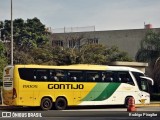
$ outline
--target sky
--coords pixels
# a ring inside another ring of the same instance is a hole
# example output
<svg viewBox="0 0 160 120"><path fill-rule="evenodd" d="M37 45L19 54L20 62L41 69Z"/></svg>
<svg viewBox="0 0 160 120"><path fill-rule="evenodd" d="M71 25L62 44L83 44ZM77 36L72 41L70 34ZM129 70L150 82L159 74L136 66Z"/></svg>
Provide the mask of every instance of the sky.
<svg viewBox="0 0 160 120"><path fill-rule="evenodd" d="M97 31L106 30L111 30L134 29L140 29L144 28L144 23L147 24L151 24L155 28L159 28L160 26L160 0L13 0L13 19L21 18L25 20L30 19L36 17L41 20L41 21L46 27L50 27L53 29L68 27L80 27L95 26L95 30ZM10 1L12 0L0 0L0 21L9 20L11 19L10 14Z"/></svg>

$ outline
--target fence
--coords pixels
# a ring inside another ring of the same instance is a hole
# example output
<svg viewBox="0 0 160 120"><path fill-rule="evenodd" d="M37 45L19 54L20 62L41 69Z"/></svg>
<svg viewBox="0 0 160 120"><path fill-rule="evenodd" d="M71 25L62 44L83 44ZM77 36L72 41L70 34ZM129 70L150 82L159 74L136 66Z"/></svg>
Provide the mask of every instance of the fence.
<svg viewBox="0 0 160 120"><path fill-rule="evenodd" d="M95 31L95 26L87 26L85 27L69 27L59 28L51 29L50 27L50 31L53 33L64 33L77 32L84 32L91 31Z"/></svg>

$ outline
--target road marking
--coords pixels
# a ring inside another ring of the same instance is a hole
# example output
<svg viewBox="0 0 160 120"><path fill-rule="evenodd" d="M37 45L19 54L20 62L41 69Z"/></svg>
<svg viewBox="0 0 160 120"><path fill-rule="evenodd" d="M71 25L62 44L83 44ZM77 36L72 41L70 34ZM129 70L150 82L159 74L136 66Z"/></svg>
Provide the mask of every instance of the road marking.
<svg viewBox="0 0 160 120"><path fill-rule="evenodd" d="M64 111L126 111L128 109L122 108L118 109L80 109L72 110L74 109L70 110L61 110Z"/></svg>

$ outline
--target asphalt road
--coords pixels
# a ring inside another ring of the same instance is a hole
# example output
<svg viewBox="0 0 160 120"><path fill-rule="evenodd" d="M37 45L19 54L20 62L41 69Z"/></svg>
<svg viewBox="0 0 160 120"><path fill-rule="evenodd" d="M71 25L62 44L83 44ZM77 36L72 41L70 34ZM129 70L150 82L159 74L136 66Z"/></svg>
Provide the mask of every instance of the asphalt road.
<svg viewBox="0 0 160 120"><path fill-rule="evenodd" d="M11 118L17 120L18 118L23 119L28 119L46 120L55 118L60 120L65 119L71 120L78 119L88 120L91 119L96 120L109 118L107 119L117 119L115 120L122 119L160 119L160 107L138 107L136 112L127 112L127 109L120 106L113 106L95 107L76 107L68 108L67 110L63 110L61 111L55 110L43 111L38 108L34 108L24 107L18 107L10 108L6 106L6 108L4 107L0 107L0 119L8 118L7 119L7 120Z"/></svg>

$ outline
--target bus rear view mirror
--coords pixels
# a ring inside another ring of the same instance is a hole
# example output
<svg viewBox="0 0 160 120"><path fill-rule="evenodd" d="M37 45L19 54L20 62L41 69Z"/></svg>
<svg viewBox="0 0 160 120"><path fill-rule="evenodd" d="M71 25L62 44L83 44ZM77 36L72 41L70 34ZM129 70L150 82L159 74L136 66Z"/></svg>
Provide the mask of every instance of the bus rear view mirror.
<svg viewBox="0 0 160 120"><path fill-rule="evenodd" d="M152 78L144 76L140 76L140 78L142 78L147 81L148 81L149 84L153 86L154 84L154 82Z"/></svg>

